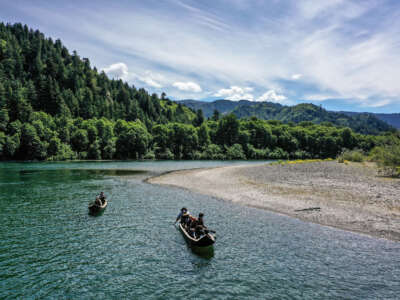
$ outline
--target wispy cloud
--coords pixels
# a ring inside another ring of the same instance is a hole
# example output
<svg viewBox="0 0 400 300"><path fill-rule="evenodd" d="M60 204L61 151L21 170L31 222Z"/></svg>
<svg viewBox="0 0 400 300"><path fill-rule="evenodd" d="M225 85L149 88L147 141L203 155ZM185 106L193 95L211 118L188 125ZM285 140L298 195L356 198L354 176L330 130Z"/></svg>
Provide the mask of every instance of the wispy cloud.
<svg viewBox="0 0 400 300"><path fill-rule="evenodd" d="M197 93L198 93L202 91L201 87L197 83L191 82L176 82L172 85L180 90L185 91L191 91Z"/></svg>
<svg viewBox="0 0 400 300"><path fill-rule="evenodd" d="M384 100L380 100L368 103L364 103L364 106L369 107L377 108L385 106L393 102L391 101L393 100L387 99L382 99Z"/></svg>
<svg viewBox="0 0 400 300"><path fill-rule="evenodd" d="M300 79L303 75L301 74L293 74L291 77L291 79L296 80Z"/></svg>
<svg viewBox="0 0 400 300"><path fill-rule="evenodd" d="M133 80L137 80L145 84L150 87L152 87L158 89L162 88L163 86L161 82L164 81L164 76L160 74L154 73L150 71L147 70L143 75L139 75L135 73L131 73L131 76L130 76Z"/></svg>
<svg viewBox="0 0 400 300"><path fill-rule="evenodd" d="M309 101L314 101L318 102L333 99L338 98L338 96L337 95L329 94L313 94L309 95L305 95L301 98L304 100Z"/></svg>

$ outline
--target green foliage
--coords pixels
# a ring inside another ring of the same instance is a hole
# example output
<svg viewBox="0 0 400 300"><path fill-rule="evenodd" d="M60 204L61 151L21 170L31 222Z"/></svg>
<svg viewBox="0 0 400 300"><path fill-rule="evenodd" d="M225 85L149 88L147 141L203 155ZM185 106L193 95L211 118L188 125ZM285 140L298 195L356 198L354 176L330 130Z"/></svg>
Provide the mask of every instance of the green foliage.
<svg viewBox="0 0 400 300"><path fill-rule="evenodd" d="M198 139L197 132L193 126L184 124L177 123L168 124L169 130L169 143L171 151L174 155L175 159L191 159L191 153L197 149L198 145Z"/></svg>
<svg viewBox="0 0 400 300"><path fill-rule="evenodd" d="M205 159L218 160L222 160L226 159L226 158L220 146L219 146L215 144L212 144L208 145L202 155L202 158Z"/></svg>
<svg viewBox="0 0 400 300"><path fill-rule="evenodd" d="M207 124L203 124L198 128L197 132L199 144L200 148L203 149L207 147L211 142L209 130Z"/></svg>
<svg viewBox="0 0 400 300"><path fill-rule="evenodd" d="M128 122L121 120L119 120L116 125L116 129L119 135L116 141L116 157L120 159L138 159L142 158L147 152L151 137L146 128L140 121L132 122Z"/></svg>
<svg viewBox="0 0 400 300"><path fill-rule="evenodd" d="M71 140L72 149L73 149L78 152L83 152L86 150L87 150L89 144L89 140L87 131L83 129L78 129L72 133Z"/></svg>
<svg viewBox="0 0 400 300"><path fill-rule="evenodd" d="M162 152L160 152L156 153L156 157L157 159L166 160L173 160L174 158L174 154L168 149L166 149Z"/></svg>
<svg viewBox="0 0 400 300"><path fill-rule="evenodd" d="M400 143L395 144L376 147L371 151L371 156L374 161L376 161L381 170L387 175L394 176L400 176Z"/></svg>
<svg viewBox="0 0 400 300"><path fill-rule="evenodd" d="M0 130L5 131L9 122L9 120L8 111L5 109L1 109L0 112Z"/></svg>
<svg viewBox="0 0 400 300"><path fill-rule="evenodd" d="M238 142L239 134L239 121L235 115L234 114L230 114L226 116L225 116L218 122L218 126L216 134L217 141L219 144L226 145L230 146Z"/></svg>
<svg viewBox="0 0 400 300"><path fill-rule="evenodd" d="M204 118L203 113L201 109L198 109L196 115L195 119L193 121L193 125L197 127L201 126L203 124L204 120Z"/></svg>
<svg viewBox="0 0 400 300"><path fill-rule="evenodd" d="M365 155L362 150L356 149L352 150L348 150L346 149L337 157L339 163L342 163L346 161L359 162L363 162L365 159Z"/></svg>
<svg viewBox="0 0 400 300"><path fill-rule="evenodd" d="M149 131L143 122L119 120L115 122L104 118L86 120L52 116L43 112L32 112L30 121L23 124L18 120L8 123L5 130L0 130L0 158L4 160L9 159L33 160L98 159L245 159L300 159L337 157L341 152L343 160L358 161L359 153L368 151L377 146L385 147L399 143L400 139L394 133L380 136L368 136L356 134L349 129L342 129L330 126L314 125L300 126L290 125L256 119L239 120L234 116L225 116L217 122L209 120L197 128L190 124L174 123L160 124L154 125ZM353 151L356 145L361 149ZM350 149L342 153L344 148Z"/></svg>
<svg viewBox="0 0 400 300"><path fill-rule="evenodd" d="M226 155L227 159L246 159L246 157L243 151L243 149L241 145L239 144L235 144L226 149Z"/></svg>

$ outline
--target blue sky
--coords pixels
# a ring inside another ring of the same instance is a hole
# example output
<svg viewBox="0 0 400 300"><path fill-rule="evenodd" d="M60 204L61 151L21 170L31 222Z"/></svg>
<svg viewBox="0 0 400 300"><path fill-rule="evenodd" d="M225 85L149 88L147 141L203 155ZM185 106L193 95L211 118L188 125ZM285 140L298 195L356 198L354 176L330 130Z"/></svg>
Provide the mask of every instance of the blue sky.
<svg viewBox="0 0 400 300"><path fill-rule="evenodd" d="M269 101L290 105L305 102L311 102L332 110L343 110L385 112L400 112L400 1L378 0L351 1L347 0L272 0L268 1L254 0L197 0L95 1L18 1L0 0L0 17L3 22L20 22L43 32L54 39L59 38L71 51L75 50L83 57L88 57L94 66L105 71L112 77L121 78L138 87L144 87L152 92L160 93L164 90L172 99L219 99Z"/></svg>

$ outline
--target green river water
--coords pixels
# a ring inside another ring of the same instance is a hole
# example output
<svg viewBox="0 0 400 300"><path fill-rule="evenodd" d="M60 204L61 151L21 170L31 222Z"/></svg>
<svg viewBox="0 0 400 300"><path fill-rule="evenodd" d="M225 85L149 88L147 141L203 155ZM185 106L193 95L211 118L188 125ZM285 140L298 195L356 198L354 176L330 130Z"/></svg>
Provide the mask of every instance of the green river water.
<svg viewBox="0 0 400 300"><path fill-rule="evenodd" d="M177 162L96 162L62 163L0 163L0 299L400 299L400 243L379 239L309 223L266 211L242 206L181 189L147 184L144 179L170 170L225 165L242 162L181 161ZM181 206L187 206L192 213L204 212L206 225L217 231L217 239L213 253L200 256L188 248L181 234L172 224ZM109 197L109 205L103 215L96 217L89 216L87 206L101 190Z"/></svg>

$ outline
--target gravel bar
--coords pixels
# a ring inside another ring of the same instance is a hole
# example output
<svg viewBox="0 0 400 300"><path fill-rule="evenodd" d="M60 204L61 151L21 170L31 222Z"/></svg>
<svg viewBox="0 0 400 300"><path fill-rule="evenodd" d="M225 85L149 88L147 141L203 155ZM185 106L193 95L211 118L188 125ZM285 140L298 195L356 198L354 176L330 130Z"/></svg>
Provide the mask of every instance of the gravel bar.
<svg viewBox="0 0 400 300"><path fill-rule="evenodd" d="M212 196L244 205L265 209L298 218L307 221L397 241L400 241L400 179L386 178L379 175L374 165L357 163L341 164L335 161L326 161L292 164L268 164L219 167L219 168L187 170L173 172L148 179L149 183L180 187L199 193Z"/></svg>

